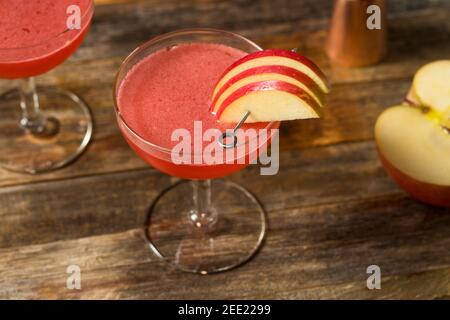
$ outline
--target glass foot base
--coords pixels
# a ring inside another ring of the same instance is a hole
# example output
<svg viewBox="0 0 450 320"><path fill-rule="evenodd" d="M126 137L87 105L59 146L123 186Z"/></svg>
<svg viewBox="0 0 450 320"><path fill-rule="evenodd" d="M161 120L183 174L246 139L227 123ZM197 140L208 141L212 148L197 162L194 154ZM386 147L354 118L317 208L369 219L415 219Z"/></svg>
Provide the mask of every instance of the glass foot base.
<svg viewBox="0 0 450 320"><path fill-rule="evenodd" d="M45 129L40 134L32 133L21 125L22 118L19 90L12 90L0 95L0 151L0 166L8 170L16 172L34 174L50 171L64 166L76 159L83 151L91 140L93 125L91 114L86 104L73 93L56 88L38 87L37 89L42 117L45 121Z"/></svg>
<svg viewBox="0 0 450 320"><path fill-rule="evenodd" d="M191 181L182 181L171 187L158 196L149 211L146 229L146 235L150 249L156 256L183 271L204 274L214 273L228 270L244 263L253 257L262 244L266 229L265 211L256 198L245 189L234 183L222 180L211 180L211 204L216 217L208 226L198 223L198 216L191 214L195 211L193 197L193 185Z"/></svg>

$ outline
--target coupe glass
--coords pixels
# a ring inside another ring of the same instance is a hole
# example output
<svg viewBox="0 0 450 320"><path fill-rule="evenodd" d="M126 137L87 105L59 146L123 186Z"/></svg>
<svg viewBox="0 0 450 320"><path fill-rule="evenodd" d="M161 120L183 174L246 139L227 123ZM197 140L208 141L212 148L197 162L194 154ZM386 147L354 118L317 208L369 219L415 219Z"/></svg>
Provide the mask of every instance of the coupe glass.
<svg viewBox="0 0 450 320"><path fill-rule="evenodd" d="M126 121L122 115L117 95L123 79L134 66L155 51L184 43L214 43L233 47L249 53L260 50L259 46L247 39L234 33L209 29L189 29L170 33L154 38L136 49L123 63L117 75L114 95L118 125L131 148L144 160L157 169L172 176L191 180L182 180L161 193L150 207L145 228L149 249L159 258L184 271L206 274L228 270L247 261L255 254L262 243L266 229L265 211L257 199L248 191L236 183L215 178L223 177L244 168L249 164L230 164L222 163L211 165L175 165L171 159L171 150L155 144L139 135ZM268 135L265 140L259 139L257 146L246 155L249 159L253 158L270 143L272 136ZM267 123L266 130L278 128L279 122Z"/></svg>
<svg viewBox="0 0 450 320"><path fill-rule="evenodd" d="M61 167L69 163L78 157L86 147L92 135L93 123L89 108L78 96L71 92L53 87L36 87L34 77L52 69L66 60L80 45L89 28L94 13L94 5L93 0L87 2L87 7L82 9L80 29L66 29L54 37L36 45L13 48L2 48L0 42L0 79L18 79L18 88L5 92L0 95L0 164L3 168L17 172L33 174L50 171Z"/></svg>

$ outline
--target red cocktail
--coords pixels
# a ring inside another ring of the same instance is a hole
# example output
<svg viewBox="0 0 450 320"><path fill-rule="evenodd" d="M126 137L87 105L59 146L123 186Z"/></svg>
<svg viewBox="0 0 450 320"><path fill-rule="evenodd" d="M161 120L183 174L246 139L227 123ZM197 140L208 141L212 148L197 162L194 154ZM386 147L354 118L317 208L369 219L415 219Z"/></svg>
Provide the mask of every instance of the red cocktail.
<svg viewBox="0 0 450 320"><path fill-rule="evenodd" d="M76 158L86 146L92 134L92 121L88 107L74 93L54 88L39 88L38 96L33 77L49 71L64 61L78 48L87 32L93 15L94 5L92 0L43 0L39 1L15 0L15 1L0 1L0 79L19 79L19 89L6 92L0 96L0 146L3 152L0 156L0 163L4 168L19 172L36 173L61 167Z"/></svg>
<svg viewBox="0 0 450 320"><path fill-rule="evenodd" d="M171 136L176 129L182 128L187 130L191 138L191 150L194 150L194 124L197 120L197 131L203 135L207 130L216 129L219 133L228 129L232 129L234 125L218 123L207 109L213 85L218 79L225 68L246 54L238 49L220 44L196 42L192 43L180 44L151 53L132 67L121 81L117 93L117 103L120 114L123 120L119 123L126 139L132 148L146 161L161 171L173 176L189 179L209 179L226 176L245 167L249 162L249 158L255 158L259 145L247 149L243 155L234 151L227 164L224 153L223 159L214 164L205 164L200 154L209 142L199 141L202 145L197 155L192 156L187 164L174 164L171 158L171 151L179 141L172 141ZM256 123L251 125L244 125L243 130L253 129L258 130L273 126L266 123ZM236 158L240 155L247 158L239 164ZM266 141L259 141L261 145L265 145Z"/></svg>
<svg viewBox="0 0 450 320"><path fill-rule="evenodd" d="M261 123L245 124L242 129L244 133L250 130L257 132L256 143L249 137L240 142L246 152L234 154L213 163L206 162L201 151L216 140L200 141L197 149L194 140L208 131L220 133L227 129L233 128L235 124L222 124L215 121L209 110L209 101L214 85L226 68L234 62L249 53L260 49L257 45L236 34L214 30L202 29L175 32L155 38L138 48L125 60L118 74L114 95L119 126L126 140L139 156L159 170L176 177L197 180L177 184L158 197L151 209L147 231L150 246L154 253L185 271L205 273L222 271L238 265L249 259L259 246L265 231L264 211L256 199L240 186L226 181L208 179L226 176L247 166L270 141L272 134L270 130L278 128L279 123ZM192 137L188 154L190 162L179 164L173 161L173 150L180 141L172 136L179 128ZM270 134L259 135L263 131Z"/></svg>

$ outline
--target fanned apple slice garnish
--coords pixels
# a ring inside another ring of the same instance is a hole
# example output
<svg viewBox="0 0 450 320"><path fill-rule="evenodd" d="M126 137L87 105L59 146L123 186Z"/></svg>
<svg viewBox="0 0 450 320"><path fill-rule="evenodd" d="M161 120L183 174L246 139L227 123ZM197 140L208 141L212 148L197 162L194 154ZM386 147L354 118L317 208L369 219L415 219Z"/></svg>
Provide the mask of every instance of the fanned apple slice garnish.
<svg viewBox="0 0 450 320"><path fill-rule="evenodd" d="M246 122L259 122L278 121L299 119L318 118L321 114L321 107L311 96L299 87L289 83L281 81L263 81L246 85L233 92L221 105L216 112L215 116L220 122L235 123L239 122L246 113L251 112Z"/></svg>
<svg viewBox="0 0 450 320"><path fill-rule="evenodd" d="M321 116L321 109L325 103L327 94L329 90L326 78L323 73L312 61L297 53L288 50L270 49L249 54L231 65L224 73L215 86L211 99L210 111L214 114L218 121L225 122L238 123L248 112L250 114L245 122L258 122L292 120L298 119L317 118Z"/></svg>
<svg viewBox="0 0 450 320"><path fill-rule="evenodd" d="M218 108L225 99L238 89L249 84L263 81L276 80L290 83L299 87L306 92L322 107L323 107L326 101L326 95L314 81L310 77L303 73L302 73L295 69L287 67L269 65L271 66L262 66L246 70L229 80L226 84L222 86L218 93L216 94L212 103L213 108L212 112L216 113Z"/></svg>

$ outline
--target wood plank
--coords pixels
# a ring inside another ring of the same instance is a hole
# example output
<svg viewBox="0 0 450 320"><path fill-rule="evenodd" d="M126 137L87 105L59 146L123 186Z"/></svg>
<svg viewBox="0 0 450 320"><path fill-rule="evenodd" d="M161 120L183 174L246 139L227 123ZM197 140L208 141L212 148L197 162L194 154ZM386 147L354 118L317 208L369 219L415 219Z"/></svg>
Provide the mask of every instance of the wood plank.
<svg viewBox="0 0 450 320"><path fill-rule="evenodd" d="M275 26L276 31L260 32L258 28L247 30L248 36L265 47L278 47L287 49L299 46L301 52L315 60L325 71L334 86L343 83L365 82L381 80L410 78L420 65L432 60L446 58L449 50L450 23L448 19L448 15L445 11L435 12L430 9L398 18L392 21L390 27L389 55L381 64L371 67L349 69L331 65L323 50L326 32L323 28L318 30L292 30L292 23L285 23ZM42 78L44 82L64 81L66 77L72 81L77 81L78 87L84 82L95 80L95 84L101 83L111 85L121 60L133 50L139 44L157 34L139 31L139 25L118 23L113 32L111 24L107 21L94 22L93 27L84 44L68 62ZM10 83L3 81L3 85ZM143 38L139 39L141 32ZM134 30L126 30L132 27ZM66 64L71 67L65 68ZM113 65L111 59L115 60Z"/></svg>
<svg viewBox="0 0 450 320"><path fill-rule="evenodd" d="M375 72L375 68L348 69L331 66L323 51L328 20L327 9L319 10L320 3L295 1L287 4L281 9L261 9L257 2L251 2L253 7L248 8L249 15L234 14L236 10L241 10L238 5L228 2L222 6L194 7L192 11L181 13L169 3L154 11L154 6L150 4L111 6L98 8L91 33L86 40L86 45L76 54L85 58L90 57L96 59L121 56L125 56L139 44L158 34L182 28L205 27L221 28L241 33L265 47L279 47L288 49L300 46L301 51L315 60L326 72L334 83L344 82L368 81L376 79L411 76L417 67L424 62L440 58L447 57L450 27L448 16L449 8L437 9L431 5L427 8L419 6L420 10L402 11L401 15L393 15L389 21L389 57L380 65L381 69ZM118 10L120 10L120 19L111 27L111 20L117 20ZM322 6L329 7L331 1L327 1ZM172 19L164 19L160 16L170 16ZM202 19L197 18L201 15Z"/></svg>
<svg viewBox="0 0 450 320"><path fill-rule="evenodd" d="M449 295L450 258L448 254L450 223L450 215L443 210L427 207L405 198L388 197L369 201L357 201L296 209L282 209L276 216L270 215L269 221L271 228L263 250L250 262L237 270L205 277L181 273L156 260L146 249L142 231L138 229L114 234L7 249L0 249L0 298L36 298L131 299L135 298L148 299L202 299L207 291L209 299L264 298L398 298L419 297L434 298ZM378 264L382 272L382 287L380 291L370 292L365 288L367 265ZM73 264L80 265L82 278L82 291L72 291L65 288L67 266Z"/></svg>
<svg viewBox="0 0 450 320"><path fill-rule="evenodd" d="M6 187L0 190L0 221L0 247L4 247L46 242L128 230L143 225L148 208L156 195L172 183L167 175L148 169L135 171L57 181L50 183L45 182L22 186ZM232 180L242 184L259 197L269 212L287 208L295 208L320 204L370 198L402 193L389 179L378 162L373 143L365 143L347 144L281 153L280 172L274 176L260 176L259 166L252 166L232 176Z"/></svg>
<svg viewBox="0 0 450 320"><path fill-rule="evenodd" d="M450 268L440 269L405 275L387 277L383 277L381 290L367 290L363 281L356 282L344 283L323 287L309 288L301 291L287 292L277 295L277 299L324 299L324 297L331 299L356 299L360 300L373 299L396 299L394 300L405 299L409 300L416 299L444 299L448 301L450 288Z"/></svg>

